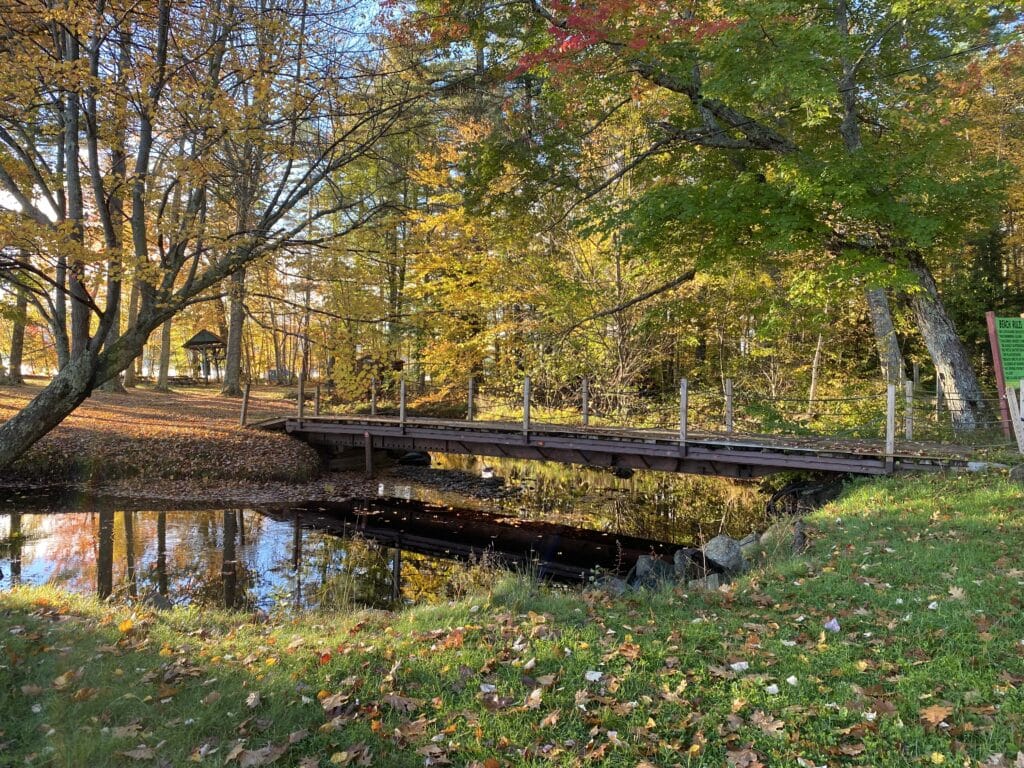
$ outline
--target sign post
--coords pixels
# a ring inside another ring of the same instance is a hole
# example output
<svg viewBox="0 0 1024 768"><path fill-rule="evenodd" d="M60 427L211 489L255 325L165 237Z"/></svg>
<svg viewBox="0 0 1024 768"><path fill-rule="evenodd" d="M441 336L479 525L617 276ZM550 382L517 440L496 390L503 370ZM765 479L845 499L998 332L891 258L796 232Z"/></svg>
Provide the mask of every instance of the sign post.
<svg viewBox="0 0 1024 768"><path fill-rule="evenodd" d="M1012 417L1007 401L1007 391L1013 392L1014 384L1024 377L1024 317L1007 318L996 317L994 312L987 312L986 317L1002 417L1004 432L1007 437L1012 437L1016 432L1016 425L1011 431Z"/></svg>

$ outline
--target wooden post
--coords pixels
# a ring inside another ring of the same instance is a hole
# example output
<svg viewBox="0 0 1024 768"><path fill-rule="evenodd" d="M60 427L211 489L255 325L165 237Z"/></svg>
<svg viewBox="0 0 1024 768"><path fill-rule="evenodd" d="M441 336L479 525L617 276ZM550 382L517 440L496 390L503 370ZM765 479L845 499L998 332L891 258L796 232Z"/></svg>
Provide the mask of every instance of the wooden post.
<svg viewBox="0 0 1024 768"><path fill-rule="evenodd" d="M685 454L688 429L688 380L683 377L680 381L679 422L679 442L684 454Z"/></svg>
<svg viewBox="0 0 1024 768"><path fill-rule="evenodd" d="M725 381L725 426L727 434L732 434L734 426L733 382L732 378Z"/></svg>
<svg viewBox="0 0 1024 768"><path fill-rule="evenodd" d="M249 403L251 388L251 382L246 382L243 391L240 419L240 426L246 426Z"/></svg>
<svg viewBox="0 0 1024 768"><path fill-rule="evenodd" d="M587 377L582 378L581 402L582 414L582 427L589 427L589 381Z"/></svg>
<svg viewBox="0 0 1024 768"><path fill-rule="evenodd" d="M377 382L376 377L372 377L371 380L370 405L370 416L377 416Z"/></svg>
<svg viewBox="0 0 1024 768"><path fill-rule="evenodd" d="M364 434L364 446L365 468L365 473L368 478L373 477L374 472L373 459L373 451L372 438L369 432L367 430Z"/></svg>
<svg viewBox="0 0 1024 768"><path fill-rule="evenodd" d="M528 441L529 437L530 419L530 399L531 381L529 376L524 377L523 392L522 428L524 440Z"/></svg>
<svg viewBox="0 0 1024 768"><path fill-rule="evenodd" d="M905 392L906 406L904 418L905 436L906 440L913 441L913 418L914 396L914 384L912 380L905 383Z"/></svg>
<svg viewBox="0 0 1024 768"><path fill-rule="evenodd" d="M301 421L304 414L304 397L305 393L304 382L304 371L300 375L298 383L297 404L297 418Z"/></svg>
<svg viewBox="0 0 1024 768"><path fill-rule="evenodd" d="M468 384L467 421L474 421L474 416L475 385L475 379L470 376Z"/></svg>
<svg viewBox="0 0 1024 768"><path fill-rule="evenodd" d="M990 311L985 314L992 358L997 387L1003 431L1007 438L1017 433L1011 431L1011 423L1012 415L1009 409L1009 400L1012 395L1008 395L1001 353L1001 349L999 345L995 313ZM955 407L962 408L966 407L966 403L958 402Z"/></svg>
<svg viewBox="0 0 1024 768"><path fill-rule="evenodd" d="M317 383L315 387L314 408L314 416L320 416L321 412L321 384Z"/></svg>
<svg viewBox="0 0 1024 768"><path fill-rule="evenodd" d="M892 471L894 466L895 444L896 414L896 387L895 383L889 383L887 389L886 423L885 442L885 448L886 468L888 472Z"/></svg>
<svg viewBox="0 0 1024 768"><path fill-rule="evenodd" d="M400 395L399 412L400 424L404 433L406 421L406 382L403 376L400 382Z"/></svg>

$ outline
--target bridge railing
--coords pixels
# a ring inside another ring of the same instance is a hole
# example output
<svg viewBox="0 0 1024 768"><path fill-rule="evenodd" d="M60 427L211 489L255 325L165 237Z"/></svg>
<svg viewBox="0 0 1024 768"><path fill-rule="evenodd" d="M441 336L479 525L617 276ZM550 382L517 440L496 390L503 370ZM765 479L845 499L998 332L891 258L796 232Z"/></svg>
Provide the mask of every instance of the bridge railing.
<svg viewBox="0 0 1024 768"><path fill-rule="evenodd" d="M980 420L970 433L958 430L956 415L967 404L938 390L911 385L891 393L885 389L854 396L795 397L738 388L728 379L720 386L694 386L683 379L682 390L670 393L636 388L603 386L583 379L575 387L527 379L512 385L480 376L461 382L421 373L410 379L373 380L360 401L337 404L334 411L396 417L404 413L407 418L464 419L555 426L598 428L659 429L694 437L707 433L739 439L771 436L822 441L827 438L857 441L893 453L921 453L946 445L999 452L1016 448L1016 441L1006 433L997 396L984 397L980 403Z"/></svg>

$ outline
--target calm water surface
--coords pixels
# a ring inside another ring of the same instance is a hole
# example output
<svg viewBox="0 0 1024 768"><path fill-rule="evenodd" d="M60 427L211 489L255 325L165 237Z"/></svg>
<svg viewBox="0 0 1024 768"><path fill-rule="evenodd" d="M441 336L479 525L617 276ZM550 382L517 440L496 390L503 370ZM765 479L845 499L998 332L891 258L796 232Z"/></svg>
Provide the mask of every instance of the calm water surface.
<svg viewBox="0 0 1024 768"><path fill-rule="evenodd" d="M440 466L477 476L502 478L507 491L490 500L468 500L460 491L459 474L444 472L446 491L399 475L382 480L378 498L329 507L311 505L277 509L157 510L80 499L59 503L14 497L0 505L0 590L16 584L53 584L73 591L134 598L157 605L196 604L251 610L291 610L359 604L382 607L457 597L482 577L480 565L529 568L541 575L570 580L584 578L594 565L606 571L626 570L638 554L653 551L668 555L674 548L725 528L738 536L758 526L764 499L750 486L714 479L641 473L627 480L599 471L530 462L500 462L444 457Z"/></svg>

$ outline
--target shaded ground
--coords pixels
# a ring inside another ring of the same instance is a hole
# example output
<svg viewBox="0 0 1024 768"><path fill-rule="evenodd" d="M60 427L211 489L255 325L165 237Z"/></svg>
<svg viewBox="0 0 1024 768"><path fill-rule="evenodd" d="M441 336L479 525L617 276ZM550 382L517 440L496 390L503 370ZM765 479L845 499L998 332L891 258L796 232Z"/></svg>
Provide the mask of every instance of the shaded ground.
<svg viewBox="0 0 1024 768"><path fill-rule="evenodd" d="M714 593L687 593L678 588L617 598L601 593L545 589L524 578L484 580L467 600L397 612L345 611L289 619L105 603L44 588L20 588L0 595L0 703L0 755L17 765L404 766L696 766L953 766L1007 768L1024 764L1024 623L1019 586L1024 582L1024 488L993 475L857 483L842 500L809 517L810 550L801 558L780 557Z"/></svg>
<svg viewBox="0 0 1024 768"><path fill-rule="evenodd" d="M13 466L0 475L4 483L65 484L69 481L116 488L120 479L146 477L148 487L134 490L170 499L195 492L197 480L225 483L221 490L204 483L206 492L231 496L231 481L244 481L248 484L272 481L304 481L315 477L319 459L311 448L286 436L238 427L240 399L218 397L216 389L194 389L166 394L140 388L123 393L97 392ZM249 406L252 420L290 413L295 405L284 400L282 389L255 389ZM0 420L9 417L39 392L39 384L20 387L0 387Z"/></svg>

